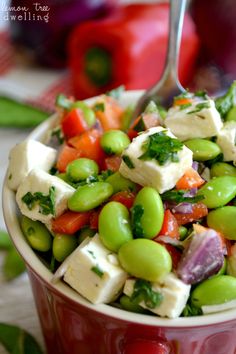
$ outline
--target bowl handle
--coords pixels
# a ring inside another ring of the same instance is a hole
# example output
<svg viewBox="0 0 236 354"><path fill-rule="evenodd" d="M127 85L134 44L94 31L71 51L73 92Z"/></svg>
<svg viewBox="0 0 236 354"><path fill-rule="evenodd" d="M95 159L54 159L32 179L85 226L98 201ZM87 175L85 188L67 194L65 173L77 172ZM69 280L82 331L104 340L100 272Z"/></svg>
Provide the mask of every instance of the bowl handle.
<svg viewBox="0 0 236 354"><path fill-rule="evenodd" d="M173 353L167 341L161 338L159 338L154 340L148 339L134 339L127 342L124 349L123 354L169 354Z"/></svg>

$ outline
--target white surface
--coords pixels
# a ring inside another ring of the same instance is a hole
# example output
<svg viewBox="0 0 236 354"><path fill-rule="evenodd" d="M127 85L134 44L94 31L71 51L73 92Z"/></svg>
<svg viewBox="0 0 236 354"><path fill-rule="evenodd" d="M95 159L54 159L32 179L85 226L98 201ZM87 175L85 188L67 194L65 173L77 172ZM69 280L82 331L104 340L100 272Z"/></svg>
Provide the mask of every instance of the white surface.
<svg viewBox="0 0 236 354"><path fill-rule="evenodd" d="M4 282L0 271L0 322L3 322L11 324L18 325L31 333L43 347L43 341L39 323L29 282L26 273L15 280L11 282ZM2 201L2 185L8 161L8 153L11 147L16 143L23 140L28 135L29 131L12 129L0 129L0 177L1 191L0 195ZM3 218L2 211L2 202L0 205L0 229L6 229ZM4 348L0 344L0 354L5 354L7 353ZM0 252L0 269L4 253Z"/></svg>

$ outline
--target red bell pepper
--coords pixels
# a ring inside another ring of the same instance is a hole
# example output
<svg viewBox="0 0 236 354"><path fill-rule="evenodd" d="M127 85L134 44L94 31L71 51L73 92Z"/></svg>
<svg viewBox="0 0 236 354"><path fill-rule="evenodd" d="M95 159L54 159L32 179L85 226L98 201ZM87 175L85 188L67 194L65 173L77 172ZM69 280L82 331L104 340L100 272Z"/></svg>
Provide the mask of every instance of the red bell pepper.
<svg viewBox="0 0 236 354"><path fill-rule="evenodd" d="M184 174L177 182L176 185L176 189L180 190L182 189L186 189L197 188L201 186L201 185L205 183L205 180L201 177L197 171L192 168L189 168Z"/></svg>
<svg viewBox="0 0 236 354"><path fill-rule="evenodd" d="M74 234L76 232L85 226L89 224L89 223L91 212L87 212L81 213L70 211L66 211L66 212L58 217L52 221L52 230L56 233Z"/></svg>
<svg viewBox="0 0 236 354"><path fill-rule="evenodd" d="M113 201L119 202L120 203L127 207L129 210L132 207L135 199L135 194L129 191L120 191L113 195L110 200Z"/></svg>
<svg viewBox="0 0 236 354"><path fill-rule="evenodd" d="M72 78L76 96L83 99L89 96L96 95L121 85L125 85L126 89L146 89L153 85L160 77L164 66L167 48L168 36L169 4L134 4L120 7L105 18L92 20L84 22L78 25L71 34L69 41L69 63L72 73ZM188 13L186 14L184 24L183 34L180 53L180 61L179 72L180 80L184 85L191 78L199 47L199 40L195 30L194 24Z"/></svg>
<svg viewBox="0 0 236 354"><path fill-rule="evenodd" d="M162 228L160 232L159 231L159 235L164 235L168 236L172 238L179 239L179 226L175 217L168 208L164 213L164 218Z"/></svg>
<svg viewBox="0 0 236 354"><path fill-rule="evenodd" d="M204 204L200 202L192 205L193 210L192 211L191 213L175 213L174 216L178 223L178 225L183 225L191 222L196 221L204 217L208 214L208 209L205 204Z"/></svg>
<svg viewBox="0 0 236 354"><path fill-rule="evenodd" d="M77 108L73 109L63 117L61 124L62 126L62 130L66 138L70 138L74 136L78 135L89 129L89 128L83 116L83 113L81 109Z"/></svg>

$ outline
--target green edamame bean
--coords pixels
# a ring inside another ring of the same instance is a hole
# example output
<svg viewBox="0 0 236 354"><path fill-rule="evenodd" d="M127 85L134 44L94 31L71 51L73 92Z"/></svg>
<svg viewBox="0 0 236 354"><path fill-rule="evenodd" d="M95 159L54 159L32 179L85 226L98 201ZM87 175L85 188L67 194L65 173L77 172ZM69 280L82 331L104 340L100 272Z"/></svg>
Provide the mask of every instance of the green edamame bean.
<svg viewBox="0 0 236 354"><path fill-rule="evenodd" d="M221 150L219 146L215 143L211 141L199 138L195 138L197 139L191 139L184 142L184 143L193 153L193 159L197 161L206 161L214 158L221 153Z"/></svg>
<svg viewBox="0 0 236 354"><path fill-rule="evenodd" d="M188 233L188 229L185 227L181 225L180 227L179 225L179 230L180 240L183 240L187 237Z"/></svg>
<svg viewBox="0 0 236 354"><path fill-rule="evenodd" d="M225 237L226 238L230 240L236 240L236 206L224 206L224 207L214 210L210 211L208 215L207 216L207 224L209 227L214 229L222 233Z"/></svg>
<svg viewBox="0 0 236 354"><path fill-rule="evenodd" d="M97 163L93 160L86 158L80 158L73 161L68 164L66 170L66 174L71 181L76 182L83 180L84 180L90 176L98 174L99 170Z"/></svg>
<svg viewBox="0 0 236 354"><path fill-rule="evenodd" d="M235 107L231 108L226 117L226 121L236 121L236 106L233 106Z"/></svg>
<svg viewBox="0 0 236 354"><path fill-rule="evenodd" d="M220 176L212 179L202 187L198 191L197 195L203 195L204 197L205 198L201 201L209 208L217 208L223 206L229 202L235 197L236 193L236 177L230 176Z"/></svg>
<svg viewBox="0 0 236 354"><path fill-rule="evenodd" d="M46 252L51 249L52 241L52 237L50 233L46 227L41 223L38 221L34 221L30 219L25 216L23 216L21 222L21 226L23 233L28 241L31 247L37 251Z"/></svg>
<svg viewBox="0 0 236 354"><path fill-rule="evenodd" d="M215 305L220 304L236 299L236 278L228 275L219 275L219 276L208 279L199 284L193 291L191 295L191 301L193 305L199 308L206 305Z"/></svg>
<svg viewBox="0 0 236 354"><path fill-rule="evenodd" d="M85 120L88 126L88 127L92 127L96 122L96 116L94 112L85 102L81 101L76 101L73 105L72 103L71 109L78 108L83 112L83 117Z"/></svg>
<svg viewBox="0 0 236 354"><path fill-rule="evenodd" d="M150 239L157 235L161 229L163 223L164 215L164 210L162 201L160 196L158 192L154 188L150 187L143 187L136 196L132 210L132 223L133 231L136 237L141 237L150 238Z"/></svg>
<svg viewBox="0 0 236 354"><path fill-rule="evenodd" d="M126 243L119 249L118 256L121 266L130 274L135 277L144 279L150 281L156 281L163 277L171 271L172 266L172 262L171 257L169 253L165 247L152 240L139 238L130 241Z"/></svg>
<svg viewBox="0 0 236 354"><path fill-rule="evenodd" d="M96 183L89 184L79 187L69 199L68 202L68 208L73 211L76 211L81 212L90 210L95 208L104 202L112 195L113 191L111 184L104 182L94 182Z"/></svg>
<svg viewBox="0 0 236 354"><path fill-rule="evenodd" d="M120 191L126 191L124 190L135 191L136 189L136 184L130 180L124 177L123 177L118 171L113 174L109 176L106 180L106 182L111 184L113 188L113 192L116 193Z"/></svg>
<svg viewBox="0 0 236 354"><path fill-rule="evenodd" d="M112 251L117 252L122 245L132 239L132 234L129 217L129 213L127 208L122 204L118 202L113 201L106 204L103 208L99 216L99 223L98 230L101 240L105 247Z"/></svg>
<svg viewBox="0 0 236 354"><path fill-rule="evenodd" d="M136 303L134 302L136 301L132 301L131 302L130 297L126 296L128 295L122 295L120 299L120 303L123 309L130 312L139 313L145 313L146 311L146 310Z"/></svg>
<svg viewBox="0 0 236 354"><path fill-rule="evenodd" d="M62 234L56 234L53 240L53 244L52 248L53 254L55 258L58 262L63 262L67 256L69 256L77 246L77 242L76 237L72 235Z"/></svg>
<svg viewBox="0 0 236 354"><path fill-rule="evenodd" d="M92 228L86 227L85 227L80 230L78 238L78 242L79 244L83 242L87 237L93 237L95 235L96 231L91 229Z"/></svg>
<svg viewBox="0 0 236 354"><path fill-rule="evenodd" d="M227 261L225 257L224 260L222 267L220 269L214 276L224 275L226 273L227 265Z"/></svg>
<svg viewBox="0 0 236 354"><path fill-rule="evenodd" d="M127 134L120 130L109 130L104 133L101 139L101 145L104 151L108 154L112 154L121 155L124 149L130 144L130 140Z"/></svg>
<svg viewBox="0 0 236 354"><path fill-rule="evenodd" d="M233 166L225 162L218 162L214 164L213 164L210 170L210 173L211 177L215 177L227 175L236 177L236 167Z"/></svg>

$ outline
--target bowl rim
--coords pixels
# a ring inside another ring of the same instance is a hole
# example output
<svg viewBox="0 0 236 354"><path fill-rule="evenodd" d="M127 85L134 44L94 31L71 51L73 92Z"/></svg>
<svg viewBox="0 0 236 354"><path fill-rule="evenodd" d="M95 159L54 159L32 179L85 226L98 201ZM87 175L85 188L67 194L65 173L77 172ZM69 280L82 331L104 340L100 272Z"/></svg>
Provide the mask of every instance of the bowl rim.
<svg viewBox="0 0 236 354"><path fill-rule="evenodd" d="M15 201L15 192L8 188L7 183L6 173L3 186L2 200L4 220L9 233L16 248L30 269L49 287L50 287L68 301L72 301L76 304L80 304L88 309L102 314L111 317L124 321L150 326L181 328L185 327L192 328L219 324L235 320L236 318L236 309L231 309L216 313L201 316L185 317L181 317L174 319L164 318L142 314L133 313L116 308L109 305L103 304L94 305L84 298L69 286L61 280L54 284L51 281L53 275L50 271L40 260L36 254L26 241L21 229L18 217L19 211ZM47 130L55 125L57 115L54 114L38 126L28 135L27 139L32 139L44 142ZM137 101L144 91L142 90L125 91L121 97L121 103L125 106L130 103ZM96 98L96 96L85 101L89 104L93 103Z"/></svg>

